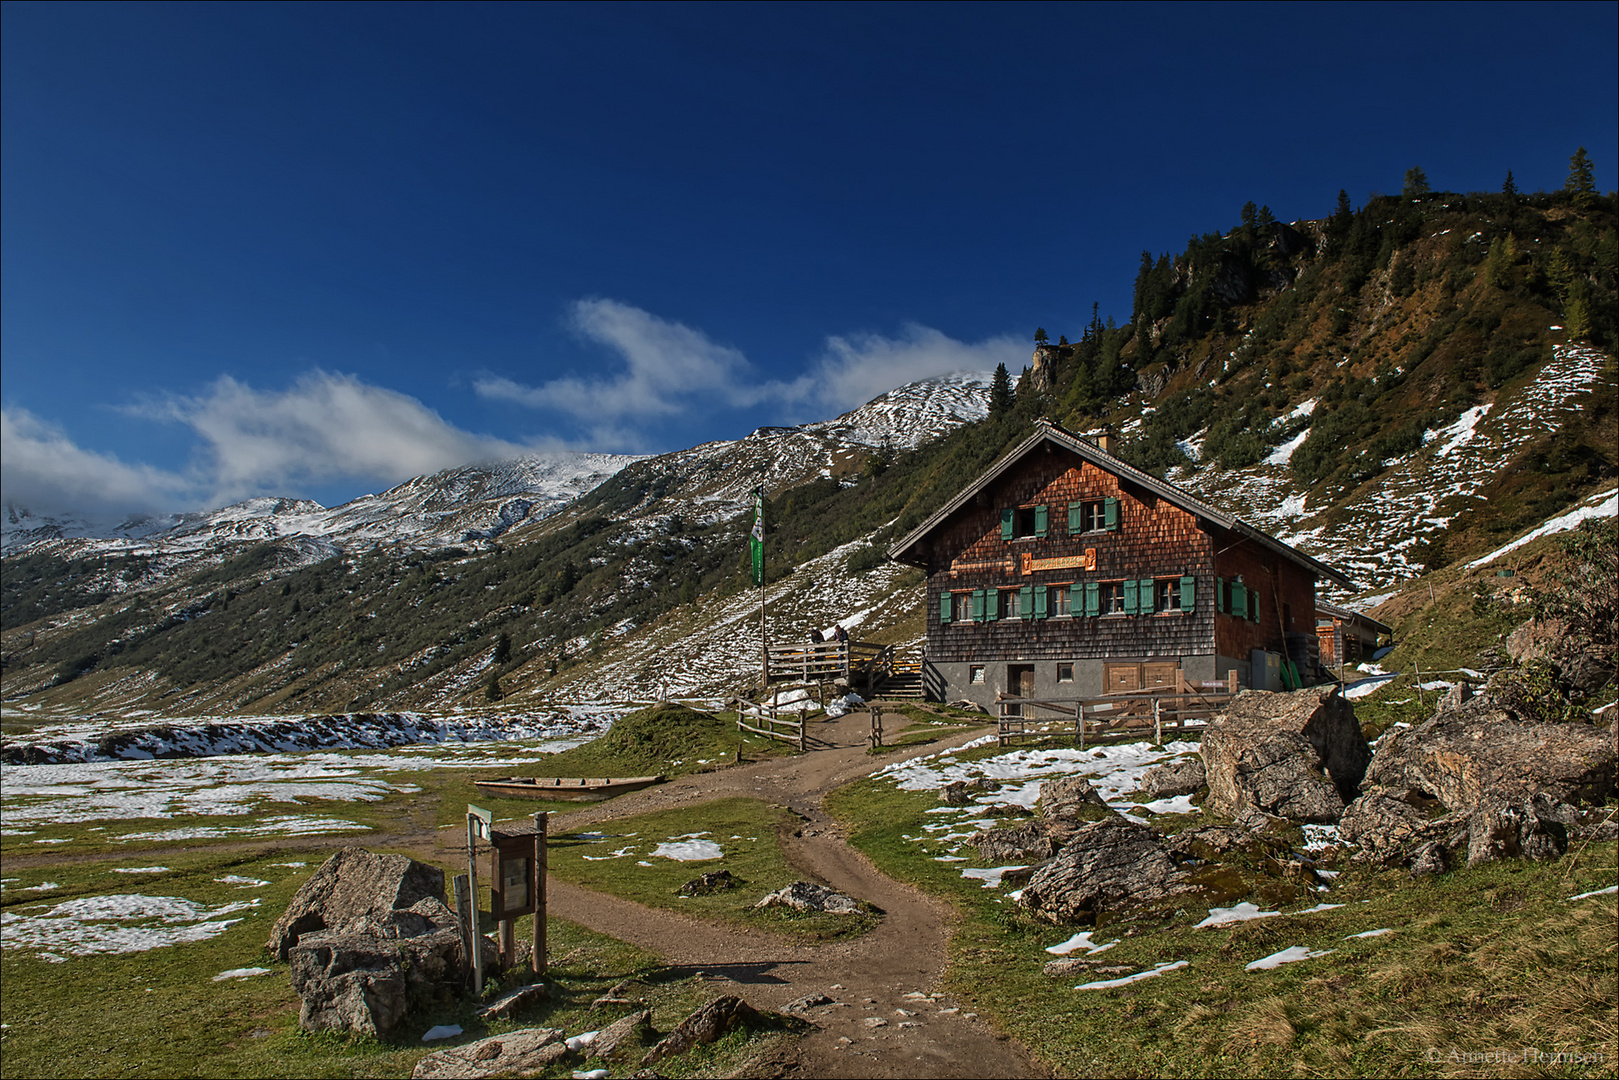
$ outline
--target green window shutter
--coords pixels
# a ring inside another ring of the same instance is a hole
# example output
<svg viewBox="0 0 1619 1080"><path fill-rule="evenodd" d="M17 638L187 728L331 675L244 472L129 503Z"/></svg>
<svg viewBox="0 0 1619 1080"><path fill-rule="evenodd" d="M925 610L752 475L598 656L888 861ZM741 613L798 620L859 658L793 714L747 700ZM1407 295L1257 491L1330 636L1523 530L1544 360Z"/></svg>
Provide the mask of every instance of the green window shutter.
<svg viewBox="0 0 1619 1080"><path fill-rule="evenodd" d="M1248 602L1249 616L1250 620L1256 623L1260 621L1260 600L1257 591L1250 590L1248 594Z"/></svg>
<svg viewBox="0 0 1619 1080"><path fill-rule="evenodd" d="M1230 587L1229 608L1232 615L1242 618L1247 618L1248 606L1246 586L1240 582L1231 582Z"/></svg>
<svg viewBox="0 0 1619 1080"><path fill-rule="evenodd" d="M1180 581L1180 609L1185 612L1191 612L1195 611L1196 595L1196 577L1192 575L1183 575Z"/></svg>
<svg viewBox="0 0 1619 1080"><path fill-rule="evenodd" d="M1048 507L1044 505L1035 506L1035 536L1041 538L1046 537L1048 532Z"/></svg>
<svg viewBox="0 0 1619 1080"><path fill-rule="evenodd" d="M984 589L973 590L971 602L971 617L973 622L980 622L984 621Z"/></svg>
<svg viewBox="0 0 1619 1080"><path fill-rule="evenodd" d="M1100 582L1089 582L1084 585L1084 615L1094 617L1100 615Z"/></svg>
<svg viewBox="0 0 1619 1080"><path fill-rule="evenodd" d="M984 618L986 622L995 621L999 618L999 591L995 589L986 589L985 593Z"/></svg>
<svg viewBox="0 0 1619 1080"><path fill-rule="evenodd" d="M1068 534L1077 535L1082 531L1081 515L1082 509L1082 502L1071 502L1068 508Z"/></svg>
<svg viewBox="0 0 1619 1080"><path fill-rule="evenodd" d="M1227 600L1227 584L1224 579L1217 577L1215 587L1215 607L1217 612L1224 614L1229 613L1229 606Z"/></svg>
<svg viewBox="0 0 1619 1080"><path fill-rule="evenodd" d="M1019 591L1019 611L1021 619L1028 620L1034 618L1033 586L1022 586Z"/></svg>
<svg viewBox="0 0 1619 1080"><path fill-rule="evenodd" d="M1142 614L1151 614L1155 611L1156 597L1156 582L1152 579L1141 579L1140 584L1140 604Z"/></svg>
<svg viewBox="0 0 1619 1080"><path fill-rule="evenodd" d="M947 591L941 593L939 597L939 616L941 625L951 623L953 614L952 605L953 595Z"/></svg>
<svg viewBox="0 0 1619 1080"><path fill-rule="evenodd" d="M1001 539L1006 540L1015 539L1015 508L1006 508L1001 511Z"/></svg>
<svg viewBox="0 0 1619 1080"><path fill-rule="evenodd" d="M1033 586L1033 601L1034 605L1033 618L1044 619L1049 617L1048 587L1043 585Z"/></svg>
<svg viewBox="0 0 1619 1080"><path fill-rule="evenodd" d="M1105 500L1104 509L1104 521L1106 529L1115 531L1119 528L1120 512L1119 499L1110 497Z"/></svg>
<svg viewBox="0 0 1619 1080"><path fill-rule="evenodd" d="M1139 613L1139 582L1132 579L1123 581L1123 601L1124 613L1128 615L1134 615Z"/></svg>

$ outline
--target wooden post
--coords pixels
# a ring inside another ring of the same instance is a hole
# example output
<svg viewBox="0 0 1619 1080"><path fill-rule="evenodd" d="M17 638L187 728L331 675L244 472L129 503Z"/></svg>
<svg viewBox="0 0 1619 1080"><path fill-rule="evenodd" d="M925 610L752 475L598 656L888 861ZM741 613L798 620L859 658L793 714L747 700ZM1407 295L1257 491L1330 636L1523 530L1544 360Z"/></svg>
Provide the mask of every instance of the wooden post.
<svg viewBox="0 0 1619 1080"><path fill-rule="evenodd" d="M801 706L800 713L798 739L798 749L801 754L806 751L807 713L807 706Z"/></svg>
<svg viewBox="0 0 1619 1080"><path fill-rule="evenodd" d="M463 950L463 955L467 958L469 965L468 972L475 970L473 959L475 955L476 935L473 918L476 911L476 895L471 887L469 875L464 874L453 877L453 889Z"/></svg>
<svg viewBox="0 0 1619 1080"><path fill-rule="evenodd" d="M1420 664L1413 660L1414 671L1416 676L1416 686L1419 699L1419 706L1425 708L1425 700L1423 696L1422 683L1422 678L1420 672Z"/></svg>
<svg viewBox="0 0 1619 1080"><path fill-rule="evenodd" d="M535 910L533 918L533 945L531 953L531 968L537 974L545 974L548 966L547 917L548 843L548 812L537 812L534 816L535 830L531 895L535 903Z"/></svg>
<svg viewBox="0 0 1619 1080"><path fill-rule="evenodd" d="M467 824L468 861L469 871L467 876L469 881L471 954L474 976L474 993L481 993L483 985L483 963L477 874L476 869L476 845L478 817L472 813L469 805Z"/></svg>
<svg viewBox="0 0 1619 1080"><path fill-rule="evenodd" d="M1077 706L1078 749L1082 751L1085 749L1085 720L1084 716L1085 704L1082 700Z"/></svg>
<svg viewBox="0 0 1619 1080"><path fill-rule="evenodd" d="M1161 699L1155 696L1152 700L1152 711L1155 730L1155 745L1162 747Z"/></svg>
<svg viewBox="0 0 1619 1080"><path fill-rule="evenodd" d="M872 748L879 748L883 746L883 734L881 714L881 706L873 704L870 708L871 727L870 740Z"/></svg>

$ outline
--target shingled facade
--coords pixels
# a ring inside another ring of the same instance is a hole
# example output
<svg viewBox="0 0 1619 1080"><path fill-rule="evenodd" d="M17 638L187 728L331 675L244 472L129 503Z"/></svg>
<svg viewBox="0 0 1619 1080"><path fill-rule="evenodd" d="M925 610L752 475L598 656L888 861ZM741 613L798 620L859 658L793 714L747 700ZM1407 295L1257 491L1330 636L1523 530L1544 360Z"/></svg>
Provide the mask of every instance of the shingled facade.
<svg viewBox="0 0 1619 1080"><path fill-rule="evenodd" d="M1084 697L1177 684L1177 672L1192 682L1218 679L1235 669L1243 686L1264 686L1273 658L1291 656L1301 671L1314 669L1317 578L1354 588L1341 573L1047 421L1036 432L889 551L894 560L922 568L928 576L925 681L930 698L942 700L968 699L993 710L997 697Z"/></svg>

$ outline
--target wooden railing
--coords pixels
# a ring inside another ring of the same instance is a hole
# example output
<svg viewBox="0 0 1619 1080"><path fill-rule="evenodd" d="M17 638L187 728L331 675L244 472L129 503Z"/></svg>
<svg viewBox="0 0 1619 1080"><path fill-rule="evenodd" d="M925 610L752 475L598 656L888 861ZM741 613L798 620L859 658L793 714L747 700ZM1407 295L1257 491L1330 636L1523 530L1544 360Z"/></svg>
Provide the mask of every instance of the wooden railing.
<svg viewBox="0 0 1619 1080"><path fill-rule="evenodd" d="M766 651L768 677L772 680L796 679L807 682L844 678L859 678L869 687L888 675L894 656L894 646L855 641L843 642L768 644Z"/></svg>
<svg viewBox="0 0 1619 1080"><path fill-rule="evenodd" d="M1202 725L1225 708L1236 690L1235 679L1224 682L1180 685L1175 692L1139 691L1098 698L1024 698L1001 695L998 699L998 740L1003 747L1021 739L1072 736L1081 750L1088 744L1140 739L1150 730L1156 743L1162 744L1165 730L1185 734L1190 727Z"/></svg>
<svg viewBox="0 0 1619 1080"><path fill-rule="evenodd" d="M740 731L749 732L795 745L801 753L808 749L807 723L807 707L801 705L796 720L782 718L773 704L745 708L739 715L737 725ZM763 726L756 726L746 723L750 719Z"/></svg>

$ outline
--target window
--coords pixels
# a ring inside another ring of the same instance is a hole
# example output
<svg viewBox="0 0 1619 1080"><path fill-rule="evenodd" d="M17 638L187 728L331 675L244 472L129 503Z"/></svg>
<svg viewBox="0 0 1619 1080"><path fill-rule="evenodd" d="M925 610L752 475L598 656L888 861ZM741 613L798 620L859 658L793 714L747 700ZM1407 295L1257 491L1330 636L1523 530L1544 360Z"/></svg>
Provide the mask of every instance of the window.
<svg viewBox="0 0 1619 1080"><path fill-rule="evenodd" d="M1180 596L1180 579L1168 579L1155 582L1154 591L1154 609L1158 612L1173 612L1177 613L1181 611Z"/></svg>
<svg viewBox="0 0 1619 1080"><path fill-rule="evenodd" d="M1057 663L1057 681L1060 683L1073 683L1073 663Z"/></svg>
<svg viewBox="0 0 1619 1080"><path fill-rule="evenodd" d="M1050 615L1059 617L1071 615L1070 604L1070 586L1066 585L1049 586L1047 590L1048 604L1048 610Z"/></svg>
<svg viewBox="0 0 1619 1080"><path fill-rule="evenodd" d="M1107 530L1117 530L1120 517L1118 498L1107 498L1100 500L1091 500L1072 503L1069 508L1069 530L1070 534Z"/></svg>
<svg viewBox="0 0 1619 1080"><path fill-rule="evenodd" d="M1099 582L1099 607L1098 614L1105 615L1125 614L1123 587L1125 582Z"/></svg>
<svg viewBox="0 0 1619 1080"><path fill-rule="evenodd" d="M1048 531L1048 507L1043 504L1031 507L1016 507L1006 508L1001 511L1001 536L1003 540L1033 537L1041 538L1046 536Z"/></svg>
<svg viewBox="0 0 1619 1080"><path fill-rule="evenodd" d="M981 665L972 665L970 668L970 682L975 685L982 685L985 681L985 667Z"/></svg>
<svg viewBox="0 0 1619 1080"><path fill-rule="evenodd" d="M1002 619L1016 619L1024 616L1023 607L1021 601L1020 590L1015 589L999 590L999 614Z"/></svg>

